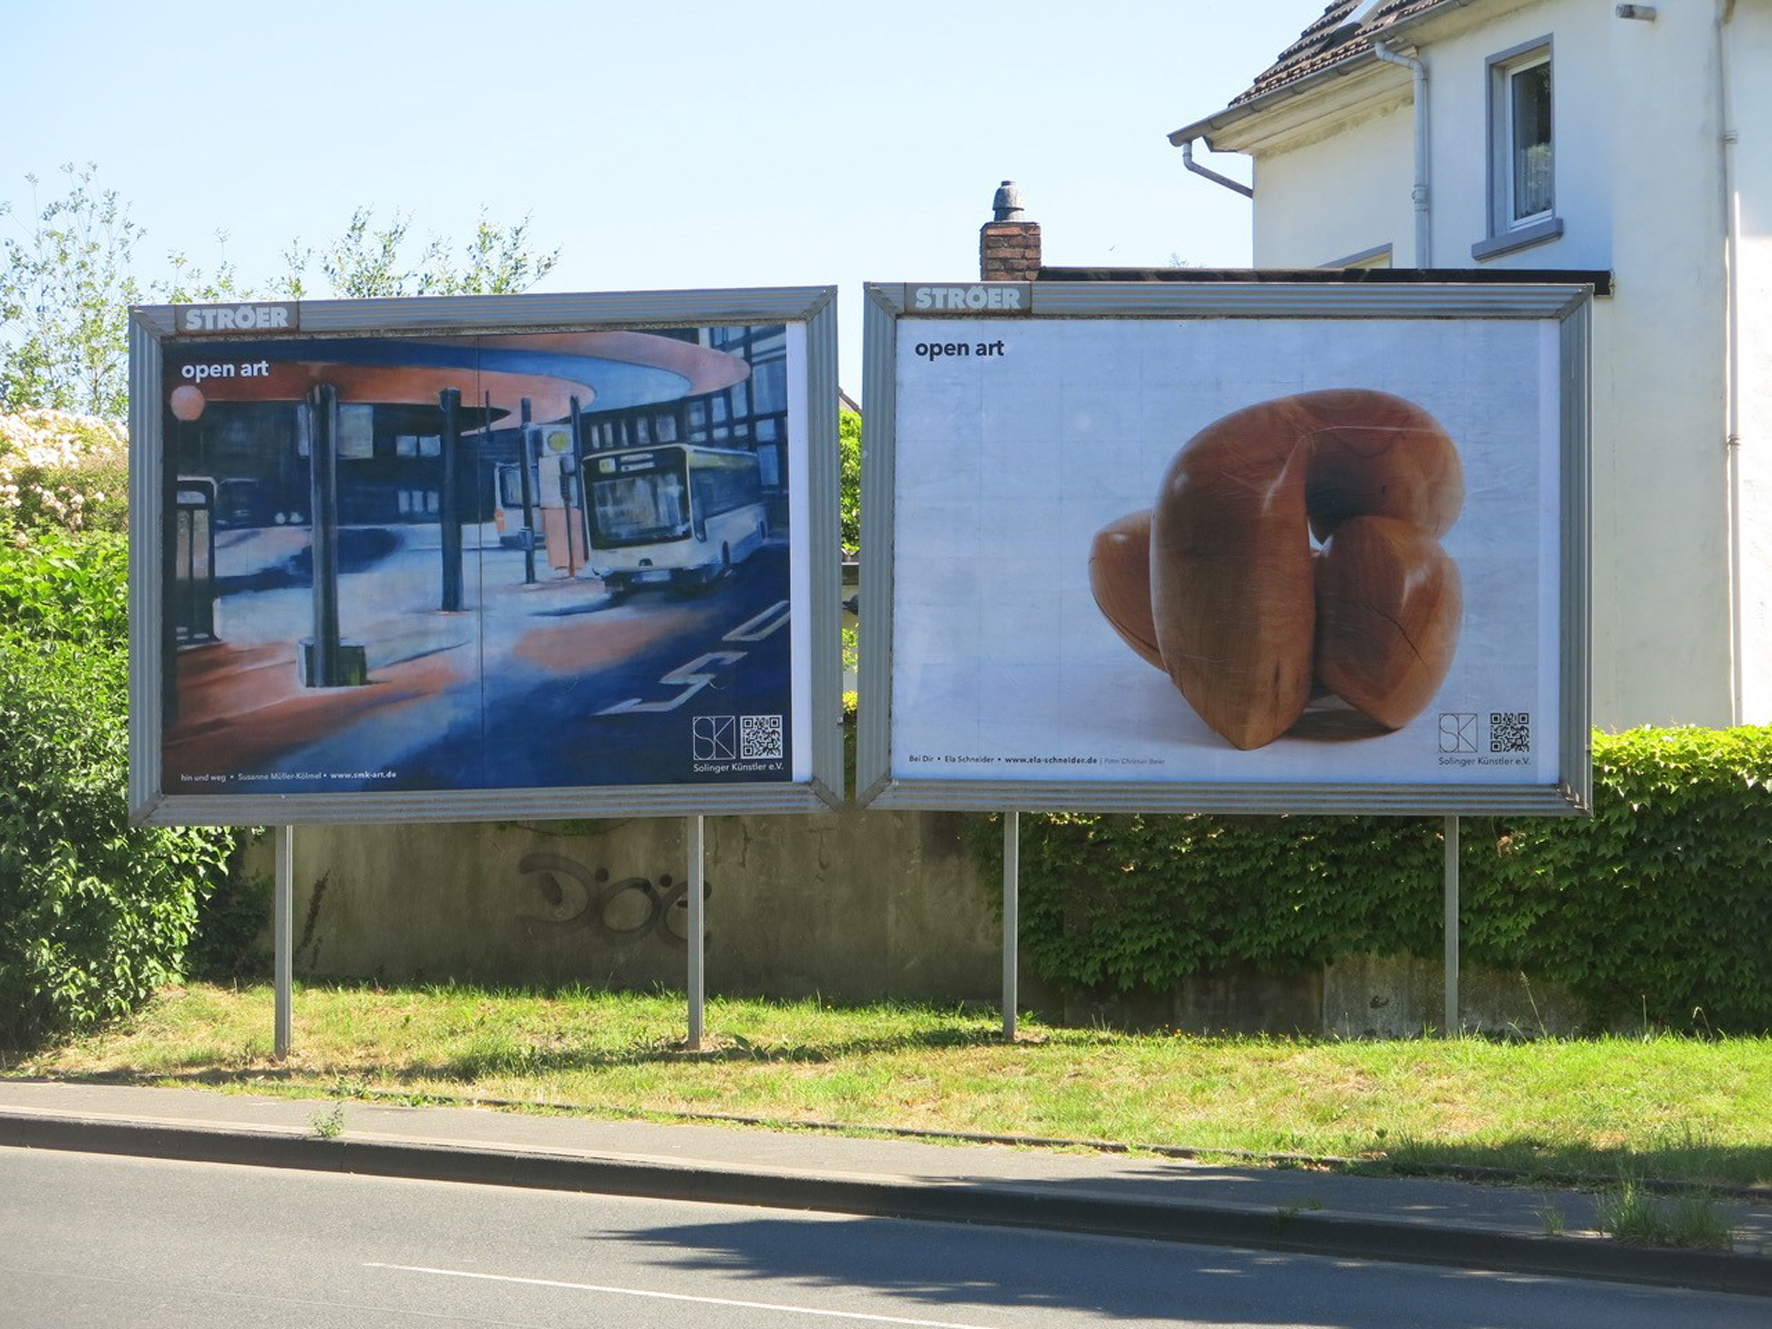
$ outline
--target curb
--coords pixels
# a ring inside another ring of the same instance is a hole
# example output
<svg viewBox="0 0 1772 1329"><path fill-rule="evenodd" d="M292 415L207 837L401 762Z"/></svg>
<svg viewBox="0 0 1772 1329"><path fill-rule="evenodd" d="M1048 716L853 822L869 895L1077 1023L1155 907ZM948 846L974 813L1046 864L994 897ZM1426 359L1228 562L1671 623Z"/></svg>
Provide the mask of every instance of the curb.
<svg viewBox="0 0 1772 1329"><path fill-rule="evenodd" d="M1175 1203L1074 1194L1034 1183L943 1183L922 1181L397 1141L323 1138L280 1131L0 1111L0 1145L337 1173L853 1214L898 1219L994 1225L1222 1246L1665 1286L1742 1295L1772 1296L1772 1258L1727 1252L1635 1247L1595 1237L1525 1233L1486 1227L1426 1223L1332 1212L1196 1201Z"/></svg>

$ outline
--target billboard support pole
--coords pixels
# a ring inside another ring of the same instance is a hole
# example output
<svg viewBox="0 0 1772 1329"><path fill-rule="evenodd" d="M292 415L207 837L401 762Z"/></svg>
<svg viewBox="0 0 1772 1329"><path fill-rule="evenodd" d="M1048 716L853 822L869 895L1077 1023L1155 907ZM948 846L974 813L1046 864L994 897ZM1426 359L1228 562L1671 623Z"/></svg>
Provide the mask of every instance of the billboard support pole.
<svg viewBox="0 0 1772 1329"><path fill-rule="evenodd" d="M689 880L687 896L688 916L688 1031L686 1045L688 1051L700 1052L703 1045L705 1002L704 818L700 815L689 817L688 838Z"/></svg>
<svg viewBox="0 0 1772 1329"><path fill-rule="evenodd" d="M1444 1037L1455 1037L1461 1032L1459 990L1459 966L1460 954L1459 843L1460 829L1458 815L1445 817L1444 832L1444 903L1445 913L1444 936Z"/></svg>
<svg viewBox="0 0 1772 1329"><path fill-rule="evenodd" d="M293 825L280 825L275 828L274 850L275 866L273 908L273 935L275 1003L274 1056L280 1061L290 1054L292 1039L292 949Z"/></svg>
<svg viewBox="0 0 1772 1329"><path fill-rule="evenodd" d="M1002 994L1003 1036L1006 1041L1014 1041L1017 1033L1018 991L1019 891L1019 811L1010 810L1004 815L1003 936L1003 990Z"/></svg>

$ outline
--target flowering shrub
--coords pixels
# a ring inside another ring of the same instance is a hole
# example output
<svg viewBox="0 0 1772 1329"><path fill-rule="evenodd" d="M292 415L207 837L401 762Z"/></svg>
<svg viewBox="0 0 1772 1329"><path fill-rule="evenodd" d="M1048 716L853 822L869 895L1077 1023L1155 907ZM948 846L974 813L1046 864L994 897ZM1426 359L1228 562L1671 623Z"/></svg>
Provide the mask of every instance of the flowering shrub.
<svg viewBox="0 0 1772 1329"><path fill-rule="evenodd" d="M127 434L111 420L52 409L28 409L15 414L0 414L0 533L14 539L40 529L123 531L127 523Z"/></svg>

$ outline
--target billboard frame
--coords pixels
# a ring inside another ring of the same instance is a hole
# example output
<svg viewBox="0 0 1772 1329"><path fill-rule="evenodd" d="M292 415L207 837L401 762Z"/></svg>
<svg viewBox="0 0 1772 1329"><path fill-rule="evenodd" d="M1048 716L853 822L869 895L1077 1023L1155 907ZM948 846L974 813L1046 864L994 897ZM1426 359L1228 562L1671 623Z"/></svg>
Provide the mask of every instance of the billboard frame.
<svg viewBox="0 0 1772 1329"><path fill-rule="evenodd" d="M150 825L268 825L816 812L842 805L843 763L840 717L840 554L838 524L836 287L821 286L301 301L241 301L223 305L133 306L129 322L130 440L130 821ZM164 690L169 680L161 639L168 607L162 563L167 519L164 357L169 344L234 335L281 339L462 337L600 329L631 330L767 323L804 327L805 467L792 483L805 486L807 527L801 546L809 566L810 659L794 668L794 686L806 688L809 775L806 779L743 783L616 785L328 793L168 794L163 783ZM192 311L256 310L256 315L198 320Z"/></svg>
<svg viewBox="0 0 1772 1329"><path fill-rule="evenodd" d="M867 532L860 593L867 620L861 640L856 803L876 809L1027 811L1395 814L1399 815L1586 814L1592 803L1590 711L1590 397L1592 284L1572 282L1362 284L1265 282L1254 284L1092 281L1088 282L868 283L865 288L863 529ZM1248 781L1096 782L895 776L892 743L899 319L1124 320L1257 319L1517 319L1555 322L1557 339L1559 513L1557 550L1559 711L1555 724L1556 783L1383 783Z"/></svg>

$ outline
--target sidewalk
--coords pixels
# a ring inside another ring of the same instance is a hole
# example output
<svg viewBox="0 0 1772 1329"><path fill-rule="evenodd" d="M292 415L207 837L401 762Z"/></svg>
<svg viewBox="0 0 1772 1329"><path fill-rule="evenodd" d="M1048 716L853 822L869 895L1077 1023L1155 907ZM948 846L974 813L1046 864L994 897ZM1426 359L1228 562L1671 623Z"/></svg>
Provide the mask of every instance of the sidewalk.
<svg viewBox="0 0 1772 1329"><path fill-rule="evenodd" d="M214 1092L0 1079L0 1146L33 1147L946 1221L988 1223L1358 1258L1431 1263L1518 1273L1603 1279L1772 1296L1772 1200L1722 1202L1737 1235L1734 1253L1630 1247L1595 1234L1593 1200L1581 1193L1407 1178L1365 1178L1308 1170L1229 1167L1203 1162L737 1128L530 1115L456 1107L412 1108L345 1099L335 1135L322 1134L335 1105L328 1100L244 1096Z"/></svg>

